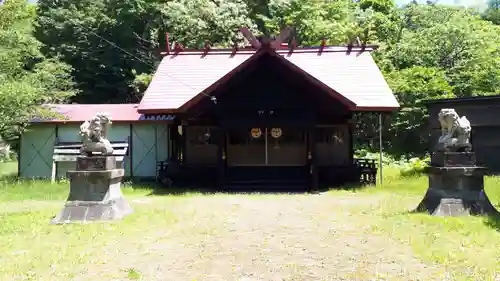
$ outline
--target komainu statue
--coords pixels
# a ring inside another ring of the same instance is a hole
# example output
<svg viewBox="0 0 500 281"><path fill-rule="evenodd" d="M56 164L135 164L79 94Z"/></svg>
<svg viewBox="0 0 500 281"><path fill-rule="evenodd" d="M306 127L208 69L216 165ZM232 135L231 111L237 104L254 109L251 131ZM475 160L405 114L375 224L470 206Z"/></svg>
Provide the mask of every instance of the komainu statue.
<svg viewBox="0 0 500 281"><path fill-rule="evenodd" d="M82 139L83 144L80 150L81 154L89 156L92 156L94 152L99 152L103 155L112 155L113 151L112 145L107 138L109 129L112 123L110 114L104 113L97 113L92 119L84 122L80 127L80 135Z"/></svg>
<svg viewBox="0 0 500 281"><path fill-rule="evenodd" d="M438 140L437 149L438 151L455 152L466 152L471 151L470 137L471 133L471 126L469 120L464 116L460 117L454 109L441 109L438 115L438 119L440 123L441 127L441 135Z"/></svg>

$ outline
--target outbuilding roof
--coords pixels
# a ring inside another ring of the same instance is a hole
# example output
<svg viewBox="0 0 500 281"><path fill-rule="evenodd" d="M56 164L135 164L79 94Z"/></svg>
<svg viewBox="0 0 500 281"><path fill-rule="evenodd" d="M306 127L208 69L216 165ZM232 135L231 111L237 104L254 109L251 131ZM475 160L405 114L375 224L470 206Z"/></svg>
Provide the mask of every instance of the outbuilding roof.
<svg viewBox="0 0 500 281"><path fill-rule="evenodd" d="M351 105L351 110L356 111L370 110L383 111L390 111L400 108L396 99L372 57L368 49L360 47L325 47L317 48L263 50L247 49L236 51L227 50L193 51L183 51L168 55L163 58L138 108L138 112L145 113L174 112L181 109L199 94L209 95L214 86L245 67L245 63L261 52L275 52L278 56L292 64L324 87L343 96Z"/></svg>
<svg viewBox="0 0 500 281"><path fill-rule="evenodd" d="M423 100L421 104L428 105L446 103L463 103L493 101L498 102L500 99L500 95L496 94L496 95L479 96L463 97L451 98L437 99L433 99Z"/></svg>
<svg viewBox="0 0 500 281"><path fill-rule="evenodd" d="M62 118L36 118L30 121L36 123L55 123L78 122L83 122L92 118L97 112L105 112L110 114L113 122L127 122L150 121L162 120L163 121L171 121L174 117L170 115L160 116L146 116L137 112L138 104L47 104L46 106L50 108L54 112L62 115Z"/></svg>

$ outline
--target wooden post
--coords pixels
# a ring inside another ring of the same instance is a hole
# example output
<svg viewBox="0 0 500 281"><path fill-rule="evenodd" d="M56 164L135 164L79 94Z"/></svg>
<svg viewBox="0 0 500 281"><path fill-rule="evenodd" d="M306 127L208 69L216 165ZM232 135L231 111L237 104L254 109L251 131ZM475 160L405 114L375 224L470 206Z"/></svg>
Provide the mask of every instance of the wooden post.
<svg viewBox="0 0 500 281"><path fill-rule="evenodd" d="M155 148L155 152L154 150L155 156L155 160L156 162L160 161L158 159L158 125L160 124L156 123L155 124L155 144L154 142Z"/></svg>
<svg viewBox="0 0 500 281"><path fill-rule="evenodd" d="M23 139L22 133L19 137L19 148L17 156L17 173L18 177L21 177L21 166L22 150L23 149L22 142L22 137Z"/></svg>
<svg viewBox="0 0 500 281"><path fill-rule="evenodd" d="M225 146L224 142L225 138L225 131L222 127L218 126L216 130L217 138L218 151L217 152L218 157L217 168L217 176L218 174L217 181L217 185L220 190L224 187L225 177L225 152Z"/></svg>
<svg viewBox="0 0 500 281"><path fill-rule="evenodd" d="M170 54L171 48L170 50L169 34L167 31L165 34L165 42L166 40L165 44L166 52L167 55Z"/></svg>
<svg viewBox="0 0 500 281"><path fill-rule="evenodd" d="M180 150L181 155L180 159L182 164L184 164L187 158L187 144L188 140L186 135L187 129L186 125L181 123L181 152Z"/></svg>
<svg viewBox="0 0 500 281"><path fill-rule="evenodd" d="M177 145L178 139L178 135L177 124L174 120L174 123L169 125L169 140L170 144L169 159L173 159L173 160L177 161L179 160L178 149L177 150L178 144Z"/></svg>
<svg viewBox="0 0 500 281"><path fill-rule="evenodd" d="M127 151L129 162L129 169L130 169L129 173L131 180L133 177L133 168L134 170L133 163L133 153L132 155L133 149L133 125L131 122L129 125L129 134L128 143L129 141L128 147L128 151Z"/></svg>
<svg viewBox="0 0 500 281"><path fill-rule="evenodd" d="M318 189L318 172L316 167L315 152L315 136L316 130L315 126L313 126L309 129L308 134L308 160L310 172L310 191L314 191Z"/></svg>
<svg viewBox="0 0 500 281"><path fill-rule="evenodd" d="M379 170L380 184L382 187L383 181L383 162L382 164L383 158L383 145L382 140L383 142L382 135L383 126L382 123L382 113L379 113Z"/></svg>
<svg viewBox="0 0 500 281"><path fill-rule="evenodd" d="M54 155L52 155L51 179L51 183L55 183L55 182L57 175L57 163L54 158ZM59 138L58 140L59 134L59 128L57 124L56 123L55 130L55 139L52 150L53 150L54 153L54 146L56 146L59 142Z"/></svg>
<svg viewBox="0 0 500 281"><path fill-rule="evenodd" d="M353 164L354 162L354 141L353 137L354 129L355 129L353 123L353 117L352 113L351 113L348 119L347 125L349 141L349 164Z"/></svg>
<svg viewBox="0 0 500 281"><path fill-rule="evenodd" d="M55 183L56 175L57 167L57 163L53 158L52 164L51 181L51 183Z"/></svg>
<svg viewBox="0 0 500 281"><path fill-rule="evenodd" d="M154 146L155 152L154 150L155 158L155 179L157 183L159 179L159 169L163 169L163 164L159 167L158 150L158 129L159 123L155 123L154 126L155 130L155 139ZM162 161L164 160L159 160ZM161 124L163 124L162 122Z"/></svg>

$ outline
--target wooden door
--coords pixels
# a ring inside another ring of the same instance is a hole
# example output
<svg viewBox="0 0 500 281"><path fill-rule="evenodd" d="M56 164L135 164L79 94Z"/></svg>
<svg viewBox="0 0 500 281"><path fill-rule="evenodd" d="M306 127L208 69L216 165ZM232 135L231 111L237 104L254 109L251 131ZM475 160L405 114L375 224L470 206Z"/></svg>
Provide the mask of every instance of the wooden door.
<svg viewBox="0 0 500 281"><path fill-rule="evenodd" d="M261 166L266 165L266 139L265 128L260 127L248 128L232 128L228 129L227 148L227 164L230 166Z"/></svg>
<svg viewBox="0 0 500 281"><path fill-rule="evenodd" d="M281 128L275 128L255 127L253 128L229 129L228 134L227 157L227 162L229 166L303 166L307 165L307 154L306 135L304 130L292 128L285 129Z"/></svg>
<svg viewBox="0 0 500 281"><path fill-rule="evenodd" d="M299 128L286 128L276 127L267 129L267 165L276 166L303 166L307 165L307 155L306 134L304 130Z"/></svg>

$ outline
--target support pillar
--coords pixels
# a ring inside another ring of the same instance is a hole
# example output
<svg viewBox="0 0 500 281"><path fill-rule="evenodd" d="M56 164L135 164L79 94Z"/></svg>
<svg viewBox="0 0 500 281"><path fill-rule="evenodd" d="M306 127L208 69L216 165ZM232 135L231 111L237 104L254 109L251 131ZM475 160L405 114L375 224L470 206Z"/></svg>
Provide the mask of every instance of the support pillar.
<svg viewBox="0 0 500 281"><path fill-rule="evenodd" d="M379 113L379 177L381 187L383 184L383 137L382 139L383 131L383 122L382 113Z"/></svg>
<svg viewBox="0 0 500 281"><path fill-rule="evenodd" d="M308 153L307 157L309 169L309 185L310 191L313 191L318 190L318 171L316 166L315 151L316 146L315 145L316 129L317 128L313 127L309 129L308 134Z"/></svg>
<svg viewBox="0 0 500 281"><path fill-rule="evenodd" d="M226 159L226 152L225 143L226 131L224 128L220 127L217 130L217 140L218 148L217 153L218 157L217 168L217 186L220 190L224 187L225 183L225 179Z"/></svg>

